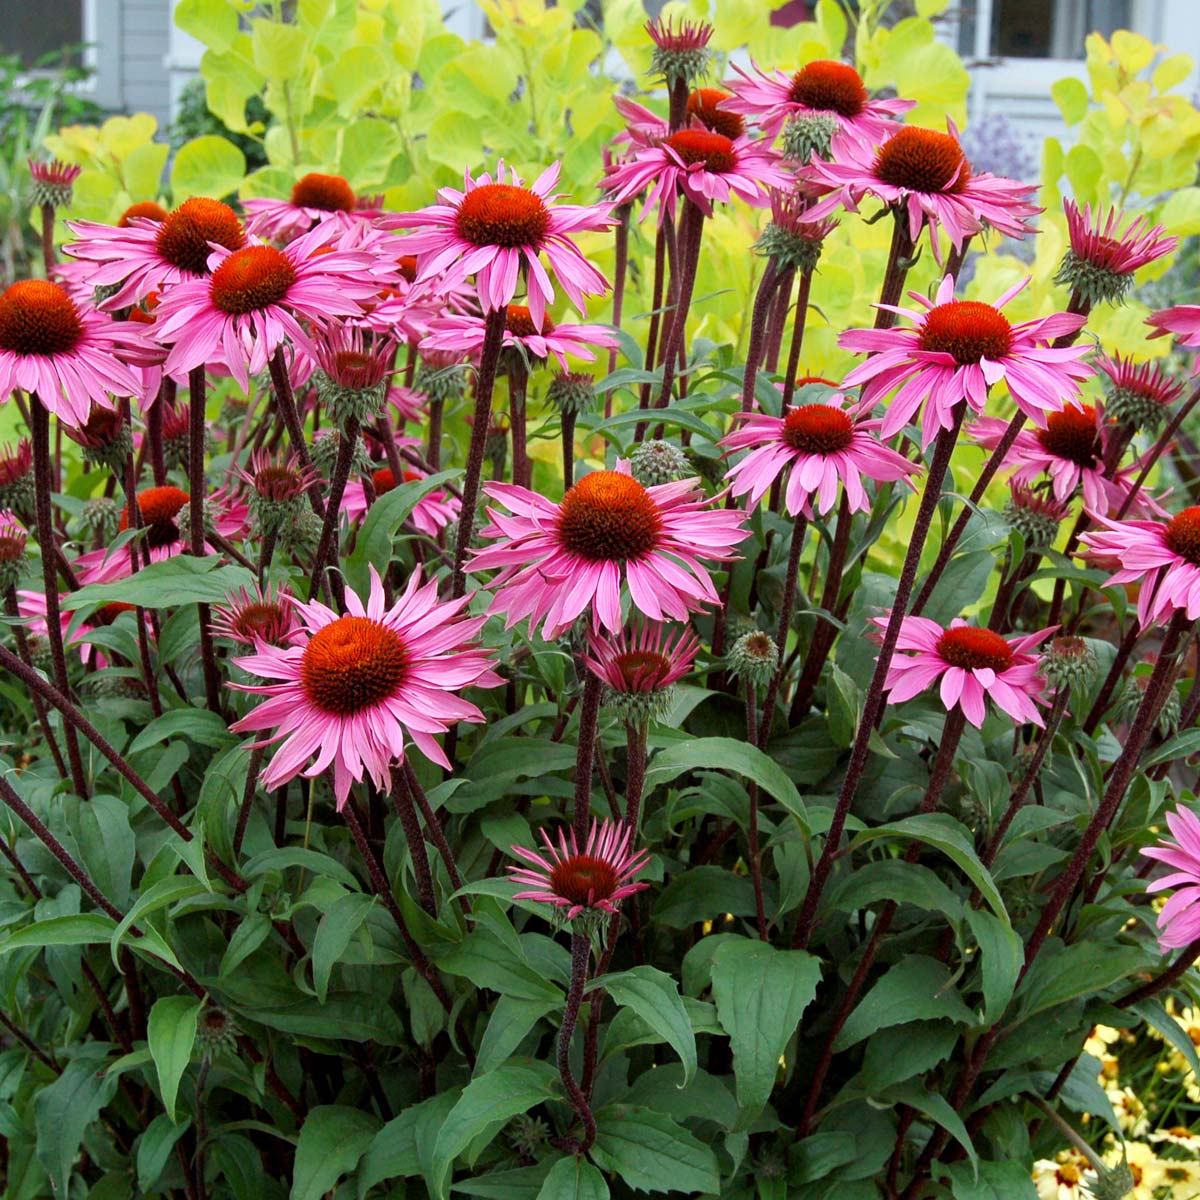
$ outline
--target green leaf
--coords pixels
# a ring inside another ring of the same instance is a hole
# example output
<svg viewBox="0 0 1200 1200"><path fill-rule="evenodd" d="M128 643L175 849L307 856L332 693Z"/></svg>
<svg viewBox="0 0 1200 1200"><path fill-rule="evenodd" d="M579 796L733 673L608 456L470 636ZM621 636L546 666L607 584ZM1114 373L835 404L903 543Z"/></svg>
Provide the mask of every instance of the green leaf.
<svg viewBox="0 0 1200 1200"><path fill-rule="evenodd" d="M245 878L252 879L271 871L281 871L291 868L297 868L341 884L355 891L359 890L358 881L351 872L331 856L301 847L285 847L267 851L255 856L244 865L243 874Z"/></svg>
<svg viewBox="0 0 1200 1200"><path fill-rule="evenodd" d="M861 1071L855 1081L870 1092L878 1094L895 1084L925 1073L948 1057L959 1039L960 1030L949 1022L939 1020L907 1023L867 1042Z"/></svg>
<svg viewBox="0 0 1200 1200"><path fill-rule="evenodd" d="M225 0L178 0L174 13L175 25L215 50L222 51L231 47L238 33L239 25L237 11Z"/></svg>
<svg viewBox="0 0 1200 1200"><path fill-rule="evenodd" d="M479 1047L474 1074L482 1075L499 1066L510 1057L541 1018L557 1007L557 1003L544 1000L527 1000L505 995L500 997L493 1009Z"/></svg>
<svg viewBox="0 0 1200 1200"><path fill-rule="evenodd" d="M689 870L675 877L658 895L654 909L655 922L670 928L681 929L695 922L728 913L738 916L751 916L755 911L753 885L750 879L717 866L706 865Z"/></svg>
<svg viewBox="0 0 1200 1200"><path fill-rule="evenodd" d="M176 1143L189 1126L186 1122L177 1125L165 1114L158 1114L145 1130L138 1142L136 1162L139 1190L148 1193L159 1178Z"/></svg>
<svg viewBox="0 0 1200 1200"><path fill-rule="evenodd" d="M452 1088L406 1109L376 1134L359 1167L357 1184L359 1200L377 1183L390 1179L418 1175L422 1170L422 1150L426 1160L430 1161L437 1132L459 1097L460 1089Z"/></svg>
<svg viewBox="0 0 1200 1200"><path fill-rule="evenodd" d="M343 561L347 580L359 591L365 591L369 583L368 564L373 564L382 572L393 558L394 542L397 531L419 502L426 496L461 473L456 470L447 470L420 479L407 482L389 491L375 501L364 519L353 552Z"/></svg>
<svg viewBox="0 0 1200 1200"><path fill-rule="evenodd" d="M499 939L489 928L476 928L456 946L437 959L439 968L451 974L469 979L477 987L486 988L515 998L555 1003L562 999L561 991L538 972L511 947Z"/></svg>
<svg viewBox="0 0 1200 1200"><path fill-rule="evenodd" d="M752 1119L764 1107L773 1089L784 1049L795 1031L804 1010L813 999L820 976L820 961L803 951L783 951L759 941L740 939L723 942L712 959L712 986L721 1025L730 1034L739 1105Z"/></svg>
<svg viewBox="0 0 1200 1200"><path fill-rule="evenodd" d="M1105 1089L1098 1080L1102 1064L1090 1054L1084 1053L1077 1060L1065 1084L1061 1086L1058 1095L1059 1101L1075 1112L1101 1118L1107 1122L1114 1132L1122 1136L1118 1119ZM1057 1086L1056 1071L1037 1072L1033 1077L1034 1087L1043 1095L1053 1086Z"/></svg>
<svg viewBox="0 0 1200 1200"><path fill-rule="evenodd" d="M226 138L216 135L202 135L183 145L176 154L170 173L171 187L176 203L195 196L209 197L219 199L229 195L238 189L246 172L246 159L240 148Z"/></svg>
<svg viewBox="0 0 1200 1200"><path fill-rule="evenodd" d="M234 931L223 955L218 970L218 976L228 976L267 939L272 929L271 921L266 913L254 912L242 921Z"/></svg>
<svg viewBox="0 0 1200 1200"><path fill-rule="evenodd" d="M17 931L0 943L0 954L25 947L38 946L108 944L118 924L109 916L89 913L68 916L54 917L34 923Z"/></svg>
<svg viewBox="0 0 1200 1200"><path fill-rule="evenodd" d="M753 780L797 818L804 829L808 829L807 813L802 799L794 784L779 765L764 752L744 742L723 736L685 740L669 746L654 756L646 772L645 787L647 794L655 787L675 779L687 771L699 769L724 769Z"/></svg>
<svg viewBox="0 0 1200 1200"><path fill-rule="evenodd" d="M528 1061L511 1061L474 1080L464 1088L456 1104L446 1117L437 1136L428 1182L437 1200L445 1200L447 1179L454 1159L484 1130L525 1112L554 1095L558 1074L548 1063Z"/></svg>
<svg viewBox="0 0 1200 1200"><path fill-rule="evenodd" d="M946 813L915 814L891 823L861 831L854 838L851 844L852 850L879 837L902 837L924 842L942 851L961 869L995 913L1006 924L1010 923L1002 898L989 873L977 856L972 839L964 825Z"/></svg>
<svg viewBox="0 0 1200 1200"><path fill-rule="evenodd" d="M999 1021L1012 996L1024 962L1023 944L1013 929L990 913L968 908L965 913L982 956L981 971L985 1009L984 1020L988 1025Z"/></svg>
<svg viewBox="0 0 1200 1200"><path fill-rule="evenodd" d="M696 1138L685 1128L663 1114L641 1106L611 1105L595 1114L598 1134L590 1155L601 1169L617 1174L630 1187L636 1190L655 1192L679 1191L693 1195L720 1193L719 1163L712 1148Z"/></svg>
<svg viewBox="0 0 1200 1200"><path fill-rule="evenodd" d="M605 976L593 982L592 987L604 986L618 1005L630 1008L655 1031L660 1034L679 1056L684 1068L684 1085L689 1084L697 1068L695 1037L676 982L670 976L654 967L642 965L625 971L620 974Z"/></svg>
<svg viewBox="0 0 1200 1200"><path fill-rule="evenodd" d="M329 1105L314 1107L305 1117L297 1145L289 1200L319 1200L332 1190L340 1178L354 1169L375 1138L379 1125L377 1118L369 1112L347 1106Z"/></svg>
<svg viewBox="0 0 1200 1200"><path fill-rule="evenodd" d="M86 615L94 609L116 601L158 609L193 603L223 603L230 593L242 587L250 588L254 582L253 573L241 566L221 565L218 556L198 558L187 555L178 555L168 560L149 564L131 577L110 583L88 585L71 594L73 613Z"/></svg>
<svg viewBox="0 0 1200 1200"><path fill-rule="evenodd" d="M318 925L314 939L312 953L313 987L322 1003L326 998L330 974L334 964L338 961L374 904L374 898L360 893L350 893L339 898L324 915Z"/></svg>
<svg viewBox="0 0 1200 1200"><path fill-rule="evenodd" d="M149 1015L147 1026L148 1045L156 1067L164 1107L169 1118L175 1121L175 1104L180 1082L189 1063L196 1035L196 1024L201 1002L197 997L180 995L163 997L156 1001Z"/></svg>
<svg viewBox="0 0 1200 1200"><path fill-rule="evenodd" d="M1185 1058L1194 1074L1200 1077L1200 1058L1197 1054L1195 1045L1176 1019L1171 1016L1157 1000L1149 999L1130 1006L1129 1010L1153 1027Z"/></svg>
<svg viewBox="0 0 1200 1200"><path fill-rule="evenodd" d="M1082 121L1090 106L1090 99L1087 88L1082 81L1073 77L1058 79L1050 86L1050 94L1058 106L1067 125L1072 126Z"/></svg>
<svg viewBox="0 0 1200 1200"><path fill-rule="evenodd" d="M119 968L118 953L122 942L131 929L143 917L180 900L205 893L209 890L202 882L190 876L171 876L158 881L136 900L112 934L110 950L114 966ZM173 952L165 944L155 930L146 927L140 942L152 945L156 953L165 949L164 960L176 966L180 965ZM133 941L133 946L139 945L139 941Z"/></svg>
<svg viewBox="0 0 1200 1200"><path fill-rule="evenodd" d="M284 81L298 77L306 68L308 39L304 31L298 27L284 22L261 18L251 21L252 34L251 38L255 67L271 80Z"/></svg>
<svg viewBox="0 0 1200 1200"><path fill-rule="evenodd" d="M1020 1019L1024 1020L1059 1004L1085 996L1090 996L1148 966L1146 950L1135 947L1111 943L1081 942L1066 946L1054 939L1043 948L1026 975L1018 994L1020 998Z"/></svg>
<svg viewBox="0 0 1200 1200"><path fill-rule="evenodd" d="M537 1195L537 1200L608 1200L610 1192L602 1174L584 1158L573 1156L560 1159L555 1163Z"/></svg>
<svg viewBox="0 0 1200 1200"><path fill-rule="evenodd" d="M945 1166L939 1164L935 1169L949 1181L954 1200L1037 1200L1038 1193L1027 1167L1021 1163L985 1161L978 1164L978 1178L974 1176L970 1165L962 1163Z"/></svg>
<svg viewBox="0 0 1200 1200"><path fill-rule="evenodd" d="M185 736L203 746L222 747L231 740L227 722L219 715L207 709L189 706L171 710L152 720L137 736L126 753L135 754L172 738Z"/></svg>
<svg viewBox="0 0 1200 1200"><path fill-rule="evenodd" d="M37 1159L44 1167L57 1196L67 1196L74 1165L85 1133L111 1098L118 1085L117 1077L107 1075L99 1070L108 1049L100 1044L83 1045L56 1081L38 1091L33 1100Z"/></svg>
<svg viewBox="0 0 1200 1200"><path fill-rule="evenodd" d="M853 1010L834 1043L834 1050L844 1050L884 1028L908 1022L944 1018L966 1025L974 1024L974 1015L955 990L950 970L938 960L920 955L908 955L885 973Z"/></svg>
<svg viewBox="0 0 1200 1200"><path fill-rule="evenodd" d="M962 1120L954 1109L942 1095L927 1090L916 1081L911 1081L891 1087L888 1092L888 1098L906 1104L920 1112L949 1132L965 1149L974 1169L978 1168L978 1156L968 1132Z"/></svg>

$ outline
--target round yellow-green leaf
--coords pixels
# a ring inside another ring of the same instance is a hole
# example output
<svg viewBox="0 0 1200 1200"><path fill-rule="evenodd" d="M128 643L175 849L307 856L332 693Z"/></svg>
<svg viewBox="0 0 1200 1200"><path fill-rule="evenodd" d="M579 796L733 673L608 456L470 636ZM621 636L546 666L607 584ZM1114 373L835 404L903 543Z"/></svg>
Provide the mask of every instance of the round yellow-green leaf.
<svg viewBox="0 0 1200 1200"><path fill-rule="evenodd" d="M226 138L214 135L205 135L188 142L179 150L171 171L171 184L176 204L192 196L206 196L219 199L232 193L239 187L246 170L246 162L242 151Z"/></svg>

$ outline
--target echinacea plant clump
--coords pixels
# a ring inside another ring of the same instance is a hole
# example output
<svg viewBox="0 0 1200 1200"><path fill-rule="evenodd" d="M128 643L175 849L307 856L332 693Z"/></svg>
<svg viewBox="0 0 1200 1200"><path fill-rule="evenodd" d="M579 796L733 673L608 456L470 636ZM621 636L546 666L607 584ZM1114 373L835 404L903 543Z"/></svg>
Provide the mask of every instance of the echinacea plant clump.
<svg viewBox="0 0 1200 1200"><path fill-rule="evenodd" d="M1178 238L1194 232L1200 112L1169 90L1177 71L1128 34L1088 41L1091 85L1056 91L1080 144L1047 143L1042 189L973 164L953 105L934 106L915 66L883 53L891 36L941 56L924 15L885 29L879 0L861 5L854 37L828 0L814 25L731 58L722 23L672 9L613 38L645 73L592 111L585 90L564 98L573 144L553 154L538 107L556 37L591 55L585 89L602 80L603 44L567 6L488 7L495 46L418 38L394 78L404 171L358 162L396 98L375 91L391 7L298 5L239 24L232 3L180 6L214 73L247 41L210 103L262 82L272 114L265 171L196 195L194 151L180 150L173 197L123 191L102 220L93 165L34 163L45 270L0 292L0 715L0 1166L13 1197L626 1197L638 1194L867 1200L1200 1195L1200 810L1196 795L1200 517L1194 439L1200 316ZM457 90L462 111L418 135L410 124ZM529 117L515 150L489 123Z"/></svg>

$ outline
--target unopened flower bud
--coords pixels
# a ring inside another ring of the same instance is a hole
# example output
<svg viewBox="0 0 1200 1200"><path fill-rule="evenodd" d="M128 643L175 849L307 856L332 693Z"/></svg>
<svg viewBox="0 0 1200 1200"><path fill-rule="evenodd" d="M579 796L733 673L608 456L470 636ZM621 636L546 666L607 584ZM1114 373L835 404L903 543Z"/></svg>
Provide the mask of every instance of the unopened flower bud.
<svg viewBox="0 0 1200 1200"><path fill-rule="evenodd" d="M779 664L779 652L773 637L762 631L753 631L738 638L731 648L728 658L729 669L738 678L757 686L767 685L773 677Z"/></svg>
<svg viewBox="0 0 1200 1200"><path fill-rule="evenodd" d="M638 444L630 456L630 470L633 478L646 487L664 484L692 476L694 472L683 450L668 442L656 438Z"/></svg>

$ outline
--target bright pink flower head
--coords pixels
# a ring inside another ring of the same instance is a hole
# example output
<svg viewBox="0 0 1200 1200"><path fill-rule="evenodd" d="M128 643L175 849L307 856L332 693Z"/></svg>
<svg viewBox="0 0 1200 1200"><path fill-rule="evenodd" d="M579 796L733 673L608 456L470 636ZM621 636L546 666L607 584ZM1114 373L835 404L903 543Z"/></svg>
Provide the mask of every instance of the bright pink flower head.
<svg viewBox="0 0 1200 1200"><path fill-rule="evenodd" d="M1027 636L1007 639L991 630L973 627L958 618L946 629L931 619L907 615L902 622L895 655L884 685L890 703L900 703L916 696L940 680L940 698L948 712L959 706L967 720L978 729L986 716L985 700L990 697L995 705L1019 723L1044 724L1036 705L1045 703L1046 680L1040 675L1038 657L1027 652L1053 634L1055 626ZM887 617L873 619L878 628L887 628Z"/></svg>
<svg viewBox="0 0 1200 1200"><path fill-rule="evenodd" d="M1062 313L1013 325L999 310L1028 284L1028 278L1004 293L994 305L953 299L954 279L947 274L932 302L917 292L908 293L926 312L898 307L892 309L912 322L912 328L848 330L838 341L843 348L872 355L866 362L853 369L843 383L847 387L863 384L863 401L870 403L896 391L881 427L882 436L889 440L911 420L923 401L922 446L928 446L940 428L952 428L956 407L965 401L976 414L983 410L989 387L1003 379L1018 407L1038 425L1045 425L1045 412L1056 411L1079 396L1079 382L1095 373L1083 360L1089 347L1050 347L1055 338L1075 333L1085 322L1084 316Z"/></svg>
<svg viewBox="0 0 1200 1200"><path fill-rule="evenodd" d="M1093 361L1108 377L1105 408L1107 416L1133 429L1156 428L1183 393L1184 384L1168 375L1157 362L1149 361L1138 363L1133 358L1098 354Z"/></svg>
<svg viewBox="0 0 1200 1200"><path fill-rule="evenodd" d="M1145 321L1156 331L1150 335L1151 338L1172 335L1178 338L1180 347L1191 349L1200 347L1200 305L1179 305L1160 310L1151 314ZM1200 372L1200 356L1193 367L1193 375Z"/></svg>
<svg viewBox="0 0 1200 1200"><path fill-rule="evenodd" d="M1137 520L1113 521L1097 513L1090 514L1101 529L1089 531L1082 536L1083 543L1091 553L1120 564L1107 584L1139 583L1138 618L1142 628L1163 621L1179 609L1184 610L1189 620L1200 618L1200 506L1187 507L1167 521Z"/></svg>
<svg viewBox="0 0 1200 1200"><path fill-rule="evenodd" d="M615 635L598 636L595 631L589 632L586 664L591 672L606 685L617 706L630 718L644 718L659 712L670 702L674 684L691 672L700 644L698 637L687 627L679 627L673 634L657 622L640 622L636 629L624 628Z"/></svg>
<svg viewBox="0 0 1200 1200"><path fill-rule="evenodd" d="M34 207L64 208L71 203L74 182L82 171L81 165L64 163L57 160L43 160L29 159L27 163L32 182L31 199Z"/></svg>
<svg viewBox="0 0 1200 1200"><path fill-rule="evenodd" d="M611 330L599 325L565 323L556 325L548 315L544 316L540 329L534 324L528 307L514 304L508 306L503 344L509 348L522 348L529 359L544 363L552 354L566 370L568 355L590 362L596 359L595 348L614 348L620 343ZM485 321L482 317L448 314L431 320L426 336L421 341L422 351L455 351L473 356L480 354L485 336Z"/></svg>
<svg viewBox="0 0 1200 1200"><path fill-rule="evenodd" d="M504 182L504 165L500 162L495 182L487 173L474 180L467 172L463 191L445 187L437 193L442 203L387 219L384 223L417 230L402 240L418 261L417 284L440 275L442 287L452 288L474 274L480 303L485 313L507 305L514 298L523 267L527 275L528 303L535 324L540 328L547 306L556 294L540 258L544 253L572 304L583 313L586 295L601 295L609 285L571 241L571 234L605 229L616 223L605 207L560 204L554 191L561 173L560 163L547 168L529 188L512 170L510 183Z"/></svg>
<svg viewBox="0 0 1200 1200"><path fill-rule="evenodd" d="M914 101L898 99L872 101L855 67L838 61L817 60L809 63L791 75L779 70L765 71L752 61L753 74L734 64L737 78L726 82L735 96L721 105L725 110L742 115L757 123L765 134L774 138L791 118L817 116L833 118L841 131L875 146L897 129L897 119L916 105Z"/></svg>
<svg viewBox="0 0 1200 1200"><path fill-rule="evenodd" d="M141 392L141 380L130 364L152 363L162 353L133 323L118 322L86 303L76 302L61 285L45 280L23 280L10 285L0 296L0 398L7 399L16 388L36 394L45 408L69 425L86 424L93 405L106 409L114 408L112 396L135 396Z"/></svg>
<svg viewBox="0 0 1200 1200"><path fill-rule="evenodd" d="M815 498L818 511L826 514L836 502L839 483L844 487L850 511L867 511L871 502L862 484L862 476L878 481L897 481L921 469L881 443L876 433L882 420L863 419L842 393L836 393L823 403L804 404L791 409L783 418L762 413L737 414L740 425L718 443L729 451L751 450L727 471L734 497L748 496L749 506L756 506L782 473L790 471L783 497L788 514L810 513L810 502Z"/></svg>
<svg viewBox="0 0 1200 1200"><path fill-rule="evenodd" d="M287 645L300 629L292 594L286 586L274 587L268 584L265 589L255 584L253 593L244 588L227 595L227 605L213 606L211 628L214 635L225 638L245 646L254 647L260 643L276 646Z"/></svg>
<svg viewBox="0 0 1200 1200"><path fill-rule="evenodd" d="M420 571L413 571L404 592L392 607L385 610L383 584L372 566L370 594L366 606L352 590L346 590L347 615L341 616L320 602L294 602L303 627L287 646L258 645L254 654L233 660L243 670L278 683L254 686L229 684L238 690L270 697L231 727L234 732L273 730L259 745L283 744L264 772L261 782L270 790L301 774L312 778L333 765L337 807L343 807L353 781L361 781L365 770L379 787L387 790L390 764L404 760L406 737L428 758L449 769L449 763L434 737L461 721L482 722L481 710L458 695L466 688L499 686L490 655L473 641L485 619L459 617L470 597L442 604L438 601L436 579L421 585Z"/></svg>
<svg viewBox="0 0 1200 1200"><path fill-rule="evenodd" d="M343 177L310 172L295 182L288 200L257 198L242 201L247 217L246 228L250 234L274 241L285 243L307 232L315 225L330 219L344 220L359 211L360 205L353 189Z"/></svg>
<svg viewBox="0 0 1200 1200"><path fill-rule="evenodd" d="M257 243L235 251L215 250L210 261L211 275L176 284L164 293L157 311L156 336L171 348L163 368L167 373L183 372L212 362L226 368L244 390L249 390L249 375L263 372L277 347L288 341L309 351L310 357L317 358L312 336L299 324L300 317L315 323L359 314L359 302L374 295L378 284L370 278L371 256L330 246L328 225L321 225L282 248Z"/></svg>
<svg viewBox="0 0 1200 1200"><path fill-rule="evenodd" d="M1025 219L1042 210L1028 202L1035 188L986 173L974 174L954 131L944 133L906 125L880 145L845 136L834 138L831 161L814 158L802 175L820 194L831 193L812 208L810 220L828 216L841 207L856 212L858 202L868 195L907 213L910 237L915 245L924 226L928 224L935 257L940 263L939 228L944 229L955 249L960 249L968 237L989 226L1018 239L1033 231Z"/></svg>
<svg viewBox="0 0 1200 1200"><path fill-rule="evenodd" d="M1104 513L1119 507L1129 493L1135 466L1106 475L1105 460L1111 437L1111 429L1098 406L1071 402L1059 412L1047 414L1045 429L1021 429L1004 459L1001 467L1014 469L1012 480L1019 484L1031 484L1044 474L1050 478L1055 499L1069 501L1081 487L1085 507ZM972 439L987 449L994 449L1002 439L1010 423L1005 419L984 417L975 421L971 428ZM1158 507L1143 491L1137 495L1150 512Z"/></svg>
<svg viewBox="0 0 1200 1200"><path fill-rule="evenodd" d="M1180 806L1165 815L1172 838L1163 838L1156 846L1142 849L1141 854L1173 868L1171 873L1155 879L1147 885L1147 892L1155 893L1171 888L1176 889L1157 916L1160 947L1164 952L1187 945L1200 937L1200 873L1200 818L1190 809Z"/></svg>
<svg viewBox="0 0 1200 1200"><path fill-rule="evenodd" d="M631 849L632 831L610 821L593 821L585 846L581 850L571 829L569 836L560 828L557 846L543 828L540 832L547 851L545 856L516 845L511 847L512 853L531 865L527 867L508 866L513 880L532 889L516 894L515 899L535 900L565 910L568 922L587 910L614 914L623 899L648 887L648 883L632 880L648 864L649 850L643 849L635 853Z"/></svg>
<svg viewBox="0 0 1200 1200"><path fill-rule="evenodd" d="M116 227L86 221L68 222L68 226L81 240L66 245L63 250L73 258L93 265L86 277L90 287L120 287L104 304L109 311L125 308L170 285L206 276L210 271L209 259L215 245L234 252L246 245L245 231L235 212L223 202L194 196L160 220L153 214L135 214Z"/></svg>
<svg viewBox="0 0 1200 1200"><path fill-rule="evenodd" d="M1093 215L1090 205L1085 204L1082 209L1071 199L1064 203L1070 246L1055 281L1070 287L1089 306L1102 302L1121 301L1132 285L1135 270L1175 250L1179 239L1167 235L1162 225L1150 227L1148 217L1138 216L1122 233L1118 228L1123 215L1120 209L1112 208L1101 224L1101 209Z"/></svg>
<svg viewBox="0 0 1200 1200"><path fill-rule="evenodd" d="M745 537L744 514L734 509L715 508L690 479L646 488L632 477L626 463L582 477L557 505L519 485L485 484L485 492L510 510L510 515L488 508L489 524L480 535L497 543L475 553L471 571L500 569L488 586L496 593L490 611L505 613L508 627L528 616L532 626L544 619L542 636L556 639L591 605L594 629L601 626L615 633L622 625L622 581L626 582L634 607L652 620L679 619L719 599L701 559L722 562L734 558L733 550Z"/></svg>
<svg viewBox="0 0 1200 1200"><path fill-rule="evenodd" d="M659 204L659 222L674 218L677 193L681 192L707 215L711 215L713 202L729 202L735 196L753 205L767 205L771 188L787 189L792 181L777 156L764 142L756 142L743 135L733 139L695 125L664 138L659 144L638 147L629 160L615 167L601 183L615 206L630 201L647 190L646 208Z"/></svg>
<svg viewBox="0 0 1200 1200"><path fill-rule="evenodd" d="M85 666L103 670L111 663L100 648L88 639L95 630L112 625L122 613L135 611L135 605L117 601L111 602L95 609L85 618L76 621L70 594L60 594L59 599L59 613L61 632L66 647L75 650ZM42 591L18 589L18 616L27 619L25 626L27 634L42 637L48 636L48 616L46 596ZM145 627L148 634L153 638L153 628L146 616Z"/></svg>

